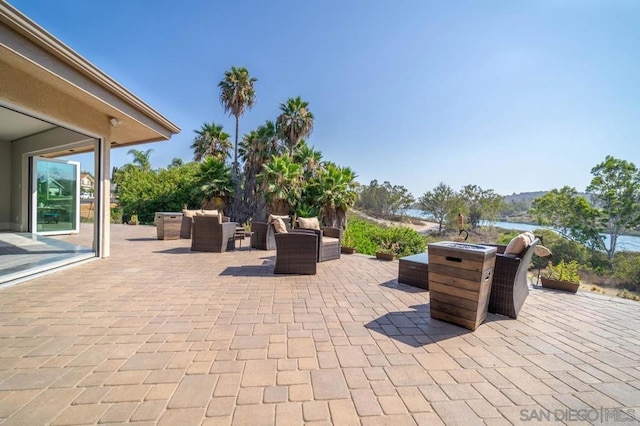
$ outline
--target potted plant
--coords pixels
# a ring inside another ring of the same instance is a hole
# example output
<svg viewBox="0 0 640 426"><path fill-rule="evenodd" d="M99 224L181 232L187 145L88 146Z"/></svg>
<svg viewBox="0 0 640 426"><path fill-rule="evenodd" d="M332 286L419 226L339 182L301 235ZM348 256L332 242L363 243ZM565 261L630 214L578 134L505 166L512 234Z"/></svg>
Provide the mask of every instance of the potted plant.
<svg viewBox="0 0 640 426"><path fill-rule="evenodd" d="M376 258L383 260L387 260L389 261L393 260L398 253L399 249L399 245L397 242L393 242L386 240L382 240L379 244L376 251Z"/></svg>
<svg viewBox="0 0 640 426"><path fill-rule="evenodd" d="M353 254L356 252L355 243L355 239L351 231L350 232L348 228L343 234L341 245L341 252L344 254Z"/></svg>
<svg viewBox="0 0 640 426"><path fill-rule="evenodd" d="M129 225L137 225L139 224L138 215L136 214L132 214L128 222Z"/></svg>
<svg viewBox="0 0 640 426"><path fill-rule="evenodd" d="M580 285L580 279L578 273L578 265L577 261L572 261L567 264L564 260L556 265L550 263L548 269L548 275L541 277L542 286L548 288L576 293Z"/></svg>

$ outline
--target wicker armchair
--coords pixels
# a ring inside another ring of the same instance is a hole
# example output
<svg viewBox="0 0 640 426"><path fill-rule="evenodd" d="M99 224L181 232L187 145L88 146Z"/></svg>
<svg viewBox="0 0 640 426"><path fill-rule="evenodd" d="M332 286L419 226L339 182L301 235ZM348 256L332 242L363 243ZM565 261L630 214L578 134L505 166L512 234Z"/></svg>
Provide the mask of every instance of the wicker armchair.
<svg viewBox="0 0 640 426"><path fill-rule="evenodd" d="M318 257L317 261L321 262L340 258L341 252L341 246L342 230L338 228L326 227L322 227L320 230L307 228L296 228L295 232L298 231L317 234L318 239L317 243L318 245Z"/></svg>
<svg viewBox="0 0 640 426"><path fill-rule="evenodd" d="M251 232L253 233L251 237L251 247L256 249L267 250L276 250L276 245L275 236L276 234L273 223L257 222L251 222ZM291 229L290 218L282 218L288 231Z"/></svg>
<svg viewBox="0 0 640 426"><path fill-rule="evenodd" d="M276 261L274 270L274 274L298 274L315 275L317 262L317 248L318 246L316 234L292 231L293 232L275 234L274 238L276 245Z"/></svg>
<svg viewBox="0 0 640 426"><path fill-rule="evenodd" d="M197 216L193 218L193 226L191 251L221 252L235 249L235 240L236 222L229 222L219 223L218 216Z"/></svg>
<svg viewBox="0 0 640 426"><path fill-rule="evenodd" d="M187 216L183 214L180 232L180 239L192 239L193 218L196 216ZM230 218L226 216L222 216L222 222L229 222Z"/></svg>
<svg viewBox="0 0 640 426"><path fill-rule="evenodd" d="M506 247L506 245L482 244L488 246L492 246L497 248L496 261L488 311L494 313L502 314L515 319L529 293L527 279L527 272L532 259L535 247L539 243L539 239L535 239L533 243L525 250L520 257L515 257L503 254Z"/></svg>

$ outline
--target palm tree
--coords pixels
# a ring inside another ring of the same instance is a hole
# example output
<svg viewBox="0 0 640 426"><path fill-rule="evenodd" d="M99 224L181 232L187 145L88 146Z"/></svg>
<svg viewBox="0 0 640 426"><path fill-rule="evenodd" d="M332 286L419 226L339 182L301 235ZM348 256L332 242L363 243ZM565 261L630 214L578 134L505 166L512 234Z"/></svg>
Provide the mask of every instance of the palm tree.
<svg viewBox="0 0 640 426"><path fill-rule="evenodd" d="M210 205L213 199L217 197L222 199L226 202L229 196L234 193L234 186L232 181L230 168L220 159L209 155L200 165L200 169L196 176L197 190L203 198L203 206Z"/></svg>
<svg viewBox="0 0 640 426"><path fill-rule="evenodd" d="M258 177L260 184L264 185L266 198L270 205L272 214L290 214L300 201L302 191L303 175L303 171L301 166L293 161L287 153L279 156L273 156L270 162L263 165L263 170Z"/></svg>
<svg viewBox="0 0 640 426"><path fill-rule="evenodd" d="M293 155L294 161L303 166L305 177L305 179L309 179L316 175L316 174L321 168L322 153L319 151L315 151L313 147L308 146L304 140L301 140Z"/></svg>
<svg viewBox="0 0 640 426"><path fill-rule="evenodd" d="M142 170L147 171L151 169L150 162L150 155L153 151L153 149L149 149L144 152L136 149L130 149L126 154L134 156L132 163L138 165Z"/></svg>
<svg viewBox="0 0 640 426"><path fill-rule="evenodd" d="M357 176L350 168L338 166L330 162L326 162L319 171L311 186L314 187L316 202L320 207L323 223L328 226L342 228L346 228L346 214L349 208L354 205L358 197L356 189L357 184L355 180Z"/></svg>
<svg viewBox="0 0 640 426"><path fill-rule="evenodd" d="M171 162L168 166L168 168L173 168L180 167L184 165L184 161L180 158L177 157L173 158Z"/></svg>
<svg viewBox="0 0 640 426"><path fill-rule="evenodd" d="M223 80L219 82L218 86L220 90L220 94L219 98L225 112L235 117L235 138L233 172L233 176L236 177L238 172L238 146L239 124L239 117L242 116L246 109L251 109L255 102L255 95L254 84L258 79L250 77L248 70L243 67L234 67L232 66L230 70L225 72L225 76Z"/></svg>
<svg viewBox="0 0 640 426"><path fill-rule="evenodd" d="M313 130L314 120L313 114L308 109L308 102L303 101L299 96L295 98L290 98L284 103L280 104L281 113L277 119L277 124L279 129L285 138L290 154L293 154L295 147L299 144L300 139L308 137Z"/></svg>
<svg viewBox="0 0 640 426"><path fill-rule="evenodd" d="M231 148L231 143L229 139L229 134L225 133L222 126L212 122L210 123L204 123L199 130L194 130L196 136L190 148L194 150L194 161L200 162L201 161L208 156L213 156L223 161L229 156L229 151Z"/></svg>

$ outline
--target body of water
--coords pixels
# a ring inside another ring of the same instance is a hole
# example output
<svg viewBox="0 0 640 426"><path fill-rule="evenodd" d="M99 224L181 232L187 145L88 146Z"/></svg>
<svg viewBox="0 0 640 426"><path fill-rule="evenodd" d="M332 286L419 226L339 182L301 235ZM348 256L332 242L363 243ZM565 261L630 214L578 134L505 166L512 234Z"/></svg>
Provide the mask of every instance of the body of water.
<svg viewBox="0 0 640 426"><path fill-rule="evenodd" d="M617 250L628 251L640 251L640 236L635 236L622 235L618 237ZM501 222L490 223L492 224L487 223L482 225L489 225L506 229L521 231L534 231L543 227L535 225L521 223ZM427 215L419 210L410 209L405 212L406 215L416 217L422 217L427 219ZM610 239L608 235L602 234L605 238L605 245L609 246Z"/></svg>

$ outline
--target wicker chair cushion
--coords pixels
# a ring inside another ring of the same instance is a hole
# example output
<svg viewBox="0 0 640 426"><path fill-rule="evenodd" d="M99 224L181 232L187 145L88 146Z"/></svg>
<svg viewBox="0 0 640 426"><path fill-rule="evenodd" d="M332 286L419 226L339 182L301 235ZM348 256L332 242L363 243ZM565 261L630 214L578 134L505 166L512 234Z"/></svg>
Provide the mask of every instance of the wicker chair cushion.
<svg viewBox="0 0 640 426"><path fill-rule="evenodd" d="M527 231L527 232L522 233L512 239L507 246L503 254L510 255L514 255L518 256L522 254L531 244L535 238L532 233Z"/></svg>
<svg viewBox="0 0 640 426"><path fill-rule="evenodd" d="M198 211L199 210L193 210L183 209L182 212L184 217L186 217L191 218L195 216Z"/></svg>
<svg viewBox="0 0 640 426"><path fill-rule="evenodd" d="M303 228L312 229L320 229L320 226L319 221L317 217L314 217L310 218L298 218L298 223L299 227Z"/></svg>
<svg viewBox="0 0 640 426"><path fill-rule="evenodd" d="M196 216L200 216L211 217L218 216L219 214L218 210L206 210L202 209L204 210L196 211Z"/></svg>
<svg viewBox="0 0 640 426"><path fill-rule="evenodd" d="M339 238L329 237L323 235L322 238L322 243L325 244L331 243L334 242L339 242Z"/></svg>
<svg viewBox="0 0 640 426"><path fill-rule="evenodd" d="M287 233L287 228L282 218L278 217L276 217L272 222L276 233Z"/></svg>
<svg viewBox="0 0 640 426"><path fill-rule="evenodd" d="M273 223L277 218L284 219L289 219L289 216L282 216L270 214L268 218L267 224L268 223Z"/></svg>

